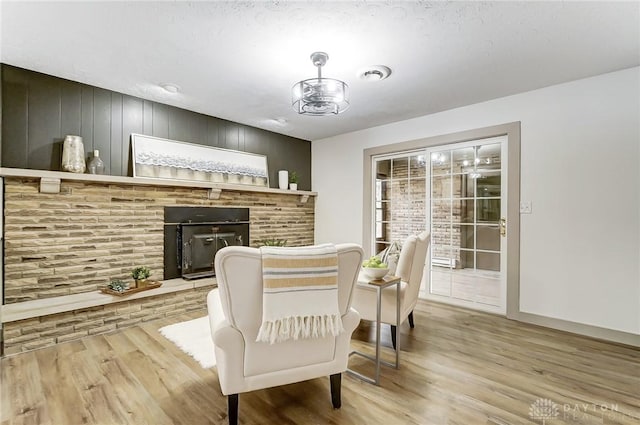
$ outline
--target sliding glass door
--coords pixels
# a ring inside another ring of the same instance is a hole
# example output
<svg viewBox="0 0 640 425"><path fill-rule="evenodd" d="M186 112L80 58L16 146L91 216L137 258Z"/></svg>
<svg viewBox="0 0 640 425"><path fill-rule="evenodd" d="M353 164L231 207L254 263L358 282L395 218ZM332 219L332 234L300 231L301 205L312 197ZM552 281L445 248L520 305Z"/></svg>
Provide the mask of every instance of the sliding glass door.
<svg viewBox="0 0 640 425"><path fill-rule="evenodd" d="M506 313L506 219L506 184L504 164L506 136L432 148L426 152L430 161L427 172L429 185L429 223L432 239L429 264L430 278L428 297L437 300L480 309L502 313Z"/></svg>

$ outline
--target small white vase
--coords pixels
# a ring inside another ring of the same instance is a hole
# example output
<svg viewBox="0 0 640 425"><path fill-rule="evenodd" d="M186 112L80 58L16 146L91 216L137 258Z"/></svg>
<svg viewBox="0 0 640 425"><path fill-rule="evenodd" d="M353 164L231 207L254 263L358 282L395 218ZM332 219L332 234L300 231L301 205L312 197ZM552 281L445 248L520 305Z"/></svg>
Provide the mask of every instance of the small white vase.
<svg viewBox="0 0 640 425"><path fill-rule="evenodd" d="M289 184L290 190L295 190L293 191L297 190L297 185L298 187L297 183L291 183Z"/></svg>
<svg viewBox="0 0 640 425"><path fill-rule="evenodd" d="M283 190L287 189L289 184L289 180L288 171L286 170L280 170L278 173L279 184L279 188Z"/></svg>

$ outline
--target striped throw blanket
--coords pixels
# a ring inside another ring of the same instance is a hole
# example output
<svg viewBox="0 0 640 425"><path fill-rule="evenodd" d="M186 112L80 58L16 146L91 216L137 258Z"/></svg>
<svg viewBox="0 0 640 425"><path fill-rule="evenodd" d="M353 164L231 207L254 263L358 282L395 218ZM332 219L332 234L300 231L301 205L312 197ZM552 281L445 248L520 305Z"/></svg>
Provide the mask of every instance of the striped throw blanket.
<svg viewBox="0 0 640 425"><path fill-rule="evenodd" d="M291 339L324 337L329 335L336 336L344 330L341 319L338 302L337 274L338 270L337 252L333 244L300 247L261 247L263 279L263 315L262 322L257 338L257 342L267 342L271 344Z"/></svg>

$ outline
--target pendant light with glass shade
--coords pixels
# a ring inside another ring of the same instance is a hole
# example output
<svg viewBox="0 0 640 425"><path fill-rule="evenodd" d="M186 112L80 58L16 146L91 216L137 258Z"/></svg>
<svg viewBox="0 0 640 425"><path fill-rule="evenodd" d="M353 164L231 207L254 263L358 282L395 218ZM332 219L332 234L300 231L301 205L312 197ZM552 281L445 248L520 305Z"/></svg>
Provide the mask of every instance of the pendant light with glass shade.
<svg viewBox="0 0 640 425"><path fill-rule="evenodd" d="M322 77L321 69L326 63L328 59L328 54L324 52L315 52L311 54L311 59L313 63L318 69L318 77L300 81L293 86L292 93L292 107L300 114L316 116L322 116L338 114L345 111L349 106L348 91L348 86L345 82L335 79Z"/></svg>

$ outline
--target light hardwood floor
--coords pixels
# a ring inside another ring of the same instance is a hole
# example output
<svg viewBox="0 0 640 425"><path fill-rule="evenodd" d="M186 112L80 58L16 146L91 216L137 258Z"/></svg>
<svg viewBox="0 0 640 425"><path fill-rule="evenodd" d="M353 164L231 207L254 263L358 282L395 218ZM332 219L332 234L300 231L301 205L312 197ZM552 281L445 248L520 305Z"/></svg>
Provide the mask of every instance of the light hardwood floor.
<svg viewBox="0 0 640 425"><path fill-rule="evenodd" d="M541 399L549 399L559 409L546 424L640 424L640 349L603 342L570 334L514 322L500 317L420 300L415 312L415 330L403 325L401 366L399 370L382 368L381 386L377 387L343 374L342 409L332 410L328 377L240 395L240 424L462 424L542 424L543 420L530 418L532 404ZM100 424L200 425L226 423L226 399L221 395L215 369L205 370L157 332L161 326L205 315L203 311L152 322L128 329L1 359L1 406L0 424L48 424L55 425ZM374 327L364 322L354 335L354 347L364 350L371 346L367 342L374 334ZM369 364L353 356L349 365L360 370ZM389 329L383 326L383 344L390 346Z"/></svg>

